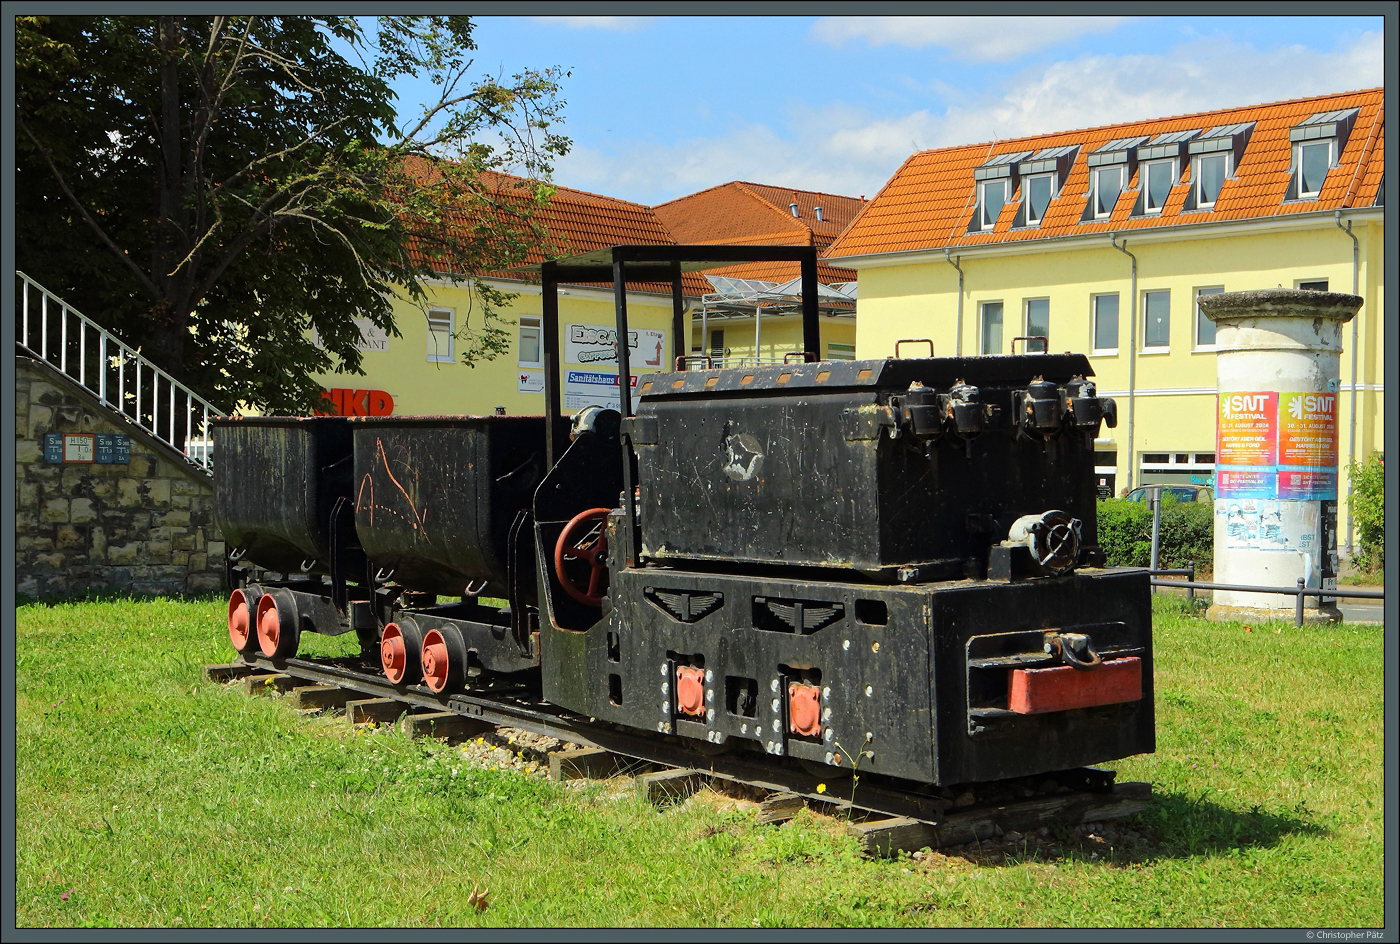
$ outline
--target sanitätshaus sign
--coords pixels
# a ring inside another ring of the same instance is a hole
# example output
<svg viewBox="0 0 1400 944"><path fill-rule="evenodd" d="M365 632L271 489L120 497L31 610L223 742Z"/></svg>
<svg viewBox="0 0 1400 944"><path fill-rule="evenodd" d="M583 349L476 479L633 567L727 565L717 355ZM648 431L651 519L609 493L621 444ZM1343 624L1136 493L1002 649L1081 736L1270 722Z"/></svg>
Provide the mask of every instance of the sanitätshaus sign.
<svg viewBox="0 0 1400 944"><path fill-rule="evenodd" d="M1331 393L1255 391L1218 394L1215 494L1221 498L1252 498L1282 500L1336 500L1337 491L1336 395Z"/></svg>

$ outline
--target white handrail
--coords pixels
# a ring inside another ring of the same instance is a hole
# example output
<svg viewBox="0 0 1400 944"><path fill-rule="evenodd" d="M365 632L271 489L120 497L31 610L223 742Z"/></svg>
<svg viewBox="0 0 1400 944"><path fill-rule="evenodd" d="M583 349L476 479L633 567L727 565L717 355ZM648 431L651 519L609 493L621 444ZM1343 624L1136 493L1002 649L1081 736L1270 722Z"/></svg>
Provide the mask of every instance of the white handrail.
<svg viewBox="0 0 1400 944"><path fill-rule="evenodd" d="M222 412L110 332L18 270L19 290L23 293L17 343L24 351L50 364L93 394L105 406L122 415L184 456L191 464L208 472L211 466L210 418L224 416ZM89 380L87 335L89 327L98 334L95 382ZM50 322L55 316L49 304L51 299L57 308L59 345L56 350L50 350ZM169 385L167 417L159 416L161 382ZM38 326L31 319L30 293L39 292ZM135 366L133 389L128 392L126 366L129 361ZM185 394L183 417L177 409L177 390ZM142 414L143 389L150 404L148 417ZM77 363L76 372L70 370L70 348ZM78 336L74 341L68 327L72 319ZM115 382L115 396L110 395L113 378ZM160 430L160 419L165 419L165 430Z"/></svg>

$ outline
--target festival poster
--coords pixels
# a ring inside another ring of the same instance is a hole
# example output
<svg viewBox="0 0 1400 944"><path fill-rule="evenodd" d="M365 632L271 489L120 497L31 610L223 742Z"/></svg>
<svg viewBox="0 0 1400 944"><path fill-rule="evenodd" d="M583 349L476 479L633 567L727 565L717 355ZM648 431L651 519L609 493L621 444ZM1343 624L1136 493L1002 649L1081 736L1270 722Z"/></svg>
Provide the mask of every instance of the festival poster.
<svg viewBox="0 0 1400 944"><path fill-rule="evenodd" d="M1337 500L1337 467L1336 394L1319 392L1279 393L1278 414L1278 498L1289 500Z"/></svg>
<svg viewBox="0 0 1400 944"><path fill-rule="evenodd" d="M1242 392L1237 393L1223 393L1218 396L1218 409L1215 494L1221 498L1277 499L1277 392Z"/></svg>

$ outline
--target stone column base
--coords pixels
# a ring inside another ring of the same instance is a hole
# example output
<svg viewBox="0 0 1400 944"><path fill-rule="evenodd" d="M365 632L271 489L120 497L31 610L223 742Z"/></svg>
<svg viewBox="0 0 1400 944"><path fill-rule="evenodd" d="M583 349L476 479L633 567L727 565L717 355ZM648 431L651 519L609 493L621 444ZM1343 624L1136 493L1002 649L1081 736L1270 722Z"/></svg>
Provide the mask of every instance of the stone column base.
<svg viewBox="0 0 1400 944"><path fill-rule="evenodd" d="M1294 623L1296 616L1295 608L1259 608L1213 604L1206 610L1205 617L1213 621L1263 622L1269 620L1278 620ZM1319 625L1343 622L1342 612L1334 606L1330 604L1320 607L1314 606L1305 608L1303 612L1303 621L1305 625Z"/></svg>

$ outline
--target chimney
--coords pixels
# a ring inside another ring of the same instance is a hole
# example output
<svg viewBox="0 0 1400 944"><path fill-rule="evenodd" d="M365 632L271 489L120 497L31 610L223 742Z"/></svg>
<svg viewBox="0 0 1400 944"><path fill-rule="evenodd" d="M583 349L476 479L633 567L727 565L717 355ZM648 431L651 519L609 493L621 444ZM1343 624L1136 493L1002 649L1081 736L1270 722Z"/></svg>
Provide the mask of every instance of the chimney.
<svg viewBox="0 0 1400 944"><path fill-rule="evenodd" d="M815 219L818 221L823 221L822 212L822 208L823 207L819 206L814 207Z"/></svg>

